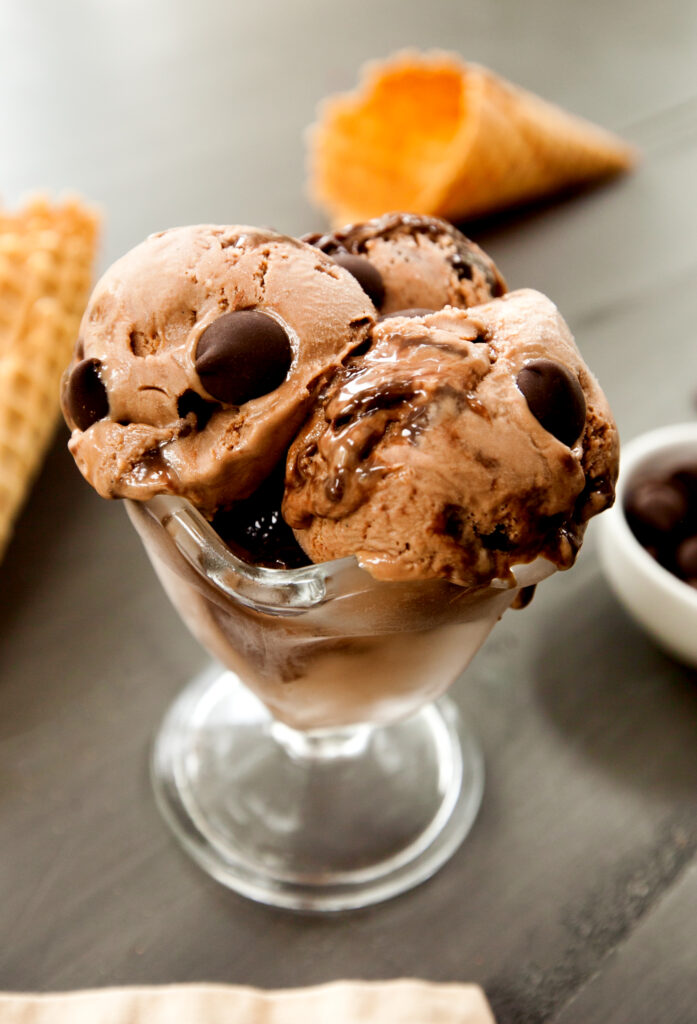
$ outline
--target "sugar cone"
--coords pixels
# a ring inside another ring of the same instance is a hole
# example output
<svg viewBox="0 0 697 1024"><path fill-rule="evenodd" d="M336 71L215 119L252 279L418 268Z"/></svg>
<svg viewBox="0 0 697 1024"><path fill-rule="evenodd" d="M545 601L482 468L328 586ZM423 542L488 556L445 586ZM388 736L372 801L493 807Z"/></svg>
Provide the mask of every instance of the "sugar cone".
<svg viewBox="0 0 697 1024"><path fill-rule="evenodd" d="M54 207L40 197L15 214L0 211L0 556L4 552L13 524L53 434L59 414L59 387L61 375L70 358L90 288L97 232L97 216L75 199Z"/></svg>
<svg viewBox="0 0 697 1024"><path fill-rule="evenodd" d="M327 210L334 226L368 218L396 209L461 221L576 187L630 168L635 155L631 147L608 132L505 81L481 66L465 63L455 55L439 52L424 54L405 51L383 62L366 66L356 91L328 98L320 108L317 122L310 131L310 191L312 198Z"/></svg>

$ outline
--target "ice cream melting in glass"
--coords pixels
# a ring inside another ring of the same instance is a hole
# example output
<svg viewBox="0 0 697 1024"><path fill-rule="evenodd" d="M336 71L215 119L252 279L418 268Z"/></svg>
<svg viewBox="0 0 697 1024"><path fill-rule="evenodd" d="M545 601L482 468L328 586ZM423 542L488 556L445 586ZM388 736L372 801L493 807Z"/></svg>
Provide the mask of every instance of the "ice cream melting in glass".
<svg viewBox="0 0 697 1024"><path fill-rule="evenodd" d="M618 438L607 403L552 301L532 290L509 292L491 258L448 224L429 218L396 214L302 241L251 227L195 226L155 234L109 269L93 292L63 387L63 409L71 429L70 449L87 480L105 497L121 498L167 593L190 630L226 670L192 681L168 711L154 746L152 776L160 807L187 850L218 880L263 902L308 910L364 906L405 890L430 876L460 844L474 820L482 793L482 756L445 693L508 607L527 605L539 581L574 562L588 519L613 502Z"/></svg>

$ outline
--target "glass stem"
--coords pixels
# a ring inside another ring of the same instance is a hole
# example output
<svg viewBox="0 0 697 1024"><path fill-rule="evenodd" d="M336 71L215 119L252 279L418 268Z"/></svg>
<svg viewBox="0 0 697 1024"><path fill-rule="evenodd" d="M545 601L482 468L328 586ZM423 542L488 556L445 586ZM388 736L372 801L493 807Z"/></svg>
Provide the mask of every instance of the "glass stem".
<svg viewBox="0 0 697 1024"><path fill-rule="evenodd" d="M270 726L271 735L292 759L302 761L324 762L358 757L365 752L374 728L371 724L362 724L332 729L320 729L304 731L295 729L281 722L275 721Z"/></svg>

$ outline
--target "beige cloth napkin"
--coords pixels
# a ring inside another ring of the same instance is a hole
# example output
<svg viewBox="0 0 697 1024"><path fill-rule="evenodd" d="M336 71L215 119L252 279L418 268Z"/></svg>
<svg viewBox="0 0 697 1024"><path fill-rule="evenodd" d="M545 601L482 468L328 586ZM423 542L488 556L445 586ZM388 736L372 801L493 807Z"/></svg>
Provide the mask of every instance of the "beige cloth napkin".
<svg viewBox="0 0 697 1024"><path fill-rule="evenodd" d="M440 984L408 979L381 982L339 981L311 988L276 991L262 991L246 987L204 984L98 990L40 995L18 994L0 995L0 1024L496 1024L483 993L478 986L453 983Z"/></svg>

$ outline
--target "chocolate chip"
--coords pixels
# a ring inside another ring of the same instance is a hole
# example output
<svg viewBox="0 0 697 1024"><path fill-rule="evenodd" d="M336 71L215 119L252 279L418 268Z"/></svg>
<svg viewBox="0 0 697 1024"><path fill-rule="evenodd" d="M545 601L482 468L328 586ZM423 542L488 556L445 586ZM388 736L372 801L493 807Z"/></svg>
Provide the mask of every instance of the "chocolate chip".
<svg viewBox="0 0 697 1024"><path fill-rule="evenodd" d="M636 538L661 566L691 586L697 585L697 464L688 462L667 473L656 473L632 483L625 496L624 507L627 522Z"/></svg>
<svg viewBox="0 0 697 1024"><path fill-rule="evenodd" d="M518 374L516 381L518 387L525 397L531 412L545 429L563 443L570 447L579 437L585 424L586 406L584 395L576 375L564 365L548 359L542 358L528 362Z"/></svg>
<svg viewBox="0 0 697 1024"><path fill-rule="evenodd" d="M697 534L682 541L678 546L675 555L675 560L679 573L686 579L693 580L697 578Z"/></svg>
<svg viewBox="0 0 697 1024"><path fill-rule="evenodd" d="M365 257L340 252L333 256L334 262L351 273L376 307L380 309L385 297L385 289L382 276L377 268Z"/></svg>
<svg viewBox="0 0 697 1024"><path fill-rule="evenodd" d="M683 489L689 502L697 507L697 465L686 465L673 472L669 478L669 482L673 483Z"/></svg>
<svg viewBox="0 0 697 1024"><path fill-rule="evenodd" d="M420 317L432 314L435 310L428 308L423 308L416 307L412 308L401 309L390 313L385 314L379 317L377 322L381 322L396 317L405 317L409 318L416 317Z"/></svg>
<svg viewBox="0 0 697 1024"><path fill-rule="evenodd" d="M71 371L66 381L64 395L64 405L69 417L79 430L85 431L94 423L106 416L110 410L106 389L99 376L101 365L99 359L89 358L78 362Z"/></svg>
<svg viewBox="0 0 697 1024"><path fill-rule="evenodd" d="M233 405L240 405L275 390L284 380L292 362L293 352L286 330L271 316L258 310L241 310L223 314L206 328L199 339L195 355L196 370L206 391L220 401Z"/></svg>
<svg viewBox="0 0 697 1024"><path fill-rule="evenodd" d="M640 482L628 492L625 502L625 513L629 525L640 543L647 545L659 543L664 536L675 530L687 514L687 500L682 487L669 481L652 479Z"/></svg>

